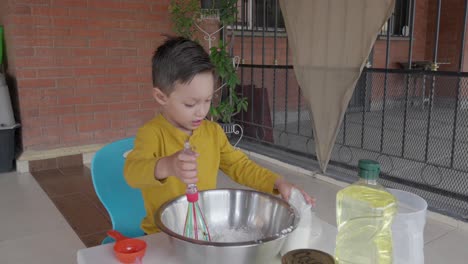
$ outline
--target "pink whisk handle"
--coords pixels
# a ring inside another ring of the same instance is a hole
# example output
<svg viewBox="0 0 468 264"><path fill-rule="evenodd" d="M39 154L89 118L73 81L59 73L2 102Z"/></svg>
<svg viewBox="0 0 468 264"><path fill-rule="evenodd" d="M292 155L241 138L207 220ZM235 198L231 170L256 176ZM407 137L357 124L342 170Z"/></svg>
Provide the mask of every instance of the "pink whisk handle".
<svg viewBox="0 0 468 264"><path fill-rule="evenodd" d="M198 192L194 193L190 193L192 194L187 193L186 195L188 202L189 202L193 203L198 201L199 198L198 193Z"/></svg>
<svg viewBox="0 0 468 264"><path fill-rule="evenodd" d="M187 200L192 203L197 202L199 197L198 194L198 190L196 184L189 184L187 187L186 194Z"/></svg>

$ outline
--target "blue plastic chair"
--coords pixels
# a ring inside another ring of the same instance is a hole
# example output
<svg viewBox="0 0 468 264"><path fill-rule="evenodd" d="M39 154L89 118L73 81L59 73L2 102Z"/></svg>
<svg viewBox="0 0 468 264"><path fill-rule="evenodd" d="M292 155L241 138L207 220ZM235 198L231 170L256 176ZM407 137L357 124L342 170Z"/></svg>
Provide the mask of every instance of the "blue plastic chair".
<svg viewBox="0 0 468 264"><path fill-rule="evenodd" d="M93 184L98 197L109 214L112 222L112 228L120 232L127 237L137 237L145 235L140 226L141 222L146 214L142 197L140 190L130 187L127 183L123 175L123 171L125 160L124 154L133 148L134 137L131 137L113 142L105 146L96 152L91 164L91 171ZM111 238L107 237L101 242L104 244L115 241Z"/></svg>

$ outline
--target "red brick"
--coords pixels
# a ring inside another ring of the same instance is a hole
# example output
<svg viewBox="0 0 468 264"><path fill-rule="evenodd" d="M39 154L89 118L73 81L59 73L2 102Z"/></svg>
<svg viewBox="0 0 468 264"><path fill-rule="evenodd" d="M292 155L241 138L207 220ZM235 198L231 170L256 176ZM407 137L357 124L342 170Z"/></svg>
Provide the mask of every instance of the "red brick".
<svg viewBox="0 0 468 264"><path fill-rule="evenodd" d="M55 84L55 80L51 79L36 79L34 80L18 80L18 86L20 89L27 88L42 88L55 87L56 83Z"/></svg>
<svg viewBox="0 0 468 264"><path fill-rule="evenodd" d="M47 107L43 107L39 109L39 114L42 116L58 116L70 114L74 114L75 112L75 106L71 105L69 106L61 106Z"/></svg>
<svg viewBox="0 0 468 264"><path fill-rule="evenodd" d="M41 129L43 134L45 135L52 136L57 136L60 138L61 138L65 135L73 133L76 133L77 130L75 125L70 125L68 126L57 126L45 127Z"/></svg>
<svg viewBox="0 0 468 264"><path fill-rule="evenodd" d="M110 111L114 111L131 110L137 110L139 107L138 103L132 102L120 102L118 103L113 103L109 104L109 107Z"/></svg>
<svg viewBox="0 0 468 264"><path fill-rule="evenodd" d="M112 31L107 31L105 34L106 38L113 40L133 40L134 38L134 33L133 31L125 30L110 30ZM124 45L123 46L121 42L120 45L122 45L122 47L128 47ZM134 42L136 42L135 40Z"/></svg>
<svg viewBox="0 0 468 264"><path fill-rule="evenodd" d="M67 68L53 68L51 69L39 69L38 72L38 76L41 77L64 77L73 76L73 69Z"/></svg>
<svg viewBox="0 0 468 264"><path fill-rule="evenodd" d="M39 108L29 108L27 109L23 109L21 110L21 114L22 118L26 118L37 117L39 116Z"/></svg>
<svg viewBox="0 0 468 264"><path fill-rule="evenodd" d="M102 94L94 96L94 103L108 103L119 102L123 101L123 95L121 94L111 94L101 95Z"/></svg>
<svg viewBox="0 0 468 264"><path fill-rule="evenodd" d="M141 109L154 109L158 107L159 105L153 100L149 101L140 102L139 107Z"/></svg>
<svg viewBox="0 0 468 264"><path fill-rule="evenodd" d="M25 47L37 46L49 46L49 47L53 46L53 39L49 38L31 37L16 37L15 35L14 40L14 42L16 47L20 47L27 46Z"/></svg>
<svg viewBox="0 0 468 264"><path fill-rule="evenodd" d="M42 107L53 106L57 104L57 97L55 96L41 96L39 97L32 97L24 98L20 99L20 107L29 108Z"/></svg>
<svg viewBox="0 0 468 264"><path fill-rule="evenodd" d="M126 119L125 114L121 112L112 111L110 112L99 112L94 114L95 121L96 120L124 120Z"/></svg>
<svg viewBox="0 0 468 264"><path fill-rule="evenodd" d="M95 28L102 28L107 29L118 28L120 27L120 23L118 20L100 19L96 19L90 18L89 23L89 25L91 25Z"/></svg>
<svg viewBox="0 0 468 264"><path fill-rule="evenodd" d="M121 5L120 1L114 0L101 0L99 1L90 1L89 6L90 8L101 9L120 9Z"/></svg>
<svg viewBox="0 0 468 264"><path fill-rule="evenodd" d="M105 140L105 142L108 142L123 138L124 136L125 138L125 130L121 130L109 129L107 130L101 130L95 131L94 135L96 140Z"/></svg>
<svg viewBox="0 0 468 264"><path fill-rule="evenodd" d="M40 5L48 5L50 4L50 0L14 0L15 4L23 4Z"/></svg>
<svg viewBox="0 0 468 264"><path fill-rule="evenodd" d="M65 87L57 85L60 88L52 88L42 89L41 94L45 96L57 96L61 97L66 96L73 96L75 93L75 88L73 87ZM65 78L63 79L59 79L57 82L58 84L60 80L62 80L67 79Z"/></svg>
<svg viewBox="0 0 468 264"><path fill-rule="evenodd" d="M94 48L75 48L77 49L73 49L73 55L76 56L105 56L107 53L106 49Z"/></svg>
<svg viewBox="0 0 468 264"><path fill-rule="evenodd" d="M62 135L61 140L65 143L69 142L79 144L85 144L91 142L94 138L94 133L92 132L82 133L84 132L77 132L73 133L69 133Z"/></svg>
<svg viewBox="0 0 468 264"><path fill-rule="evenodd" d="M54 40L54 46L59 47L87 47L88 45L88 41L87 39L77 38L66 38L62 39L58 39Z"/></svg>
<svg viewBox="0 0 468 264"><path fill-rule="evenodd" d="M19 57L32 56L34 56L34 49L32 48L16 48L15 51L15 55Z"/></svg>
<svg viewBox="0 0 468 264"><path fill-rule="evenodd" d="M23 132L23 137L26 138L40 137L42 134L41 130L39 129L23 129L22 134ZM32 116L27 116L30 117L34 117ZM28 128L27 126L26 128Z"/></svg>
<svg viewBox="0 0 468 264"><path fill-rule="evenodd" d="M16 78L19 79L36 78L37 76L37 71L33 69L20 69L22 70L17 70L16 74Z"/></svg>
<svg viewBox="0 0 468 264"><path fill-rule="evenodd" d="M91 57L90 60L92 65L96 66L101 65L112 65L110 66L117 65L122 65L122 57Z"/></svg>
<svg viewBox="0 0 468 264"><path fill-rule="evenodd" d="M45 27L43 28L36 28L36 32L37 36L46 37L67 36L71 35L70 34L70 29L66 28L49 28Z"/></svg>
<svg viewBox="0 0 468 264"><path fill-rule="evenodd" d="M82 104L89 104L93 102L93 98L90 96L74 96L70 97L60 97L57 104L62 105L77 104L75 105Z"/></svg>
<svg viewBox="0 0 468 264"><path fill-rule="evenodd" d="M11 23L15 25L26 25L43 26L47 26L51 25L51 19L48 17L37 17L33 16L17 15L13 15L9 18Z"/></svg>
<svg viewBox="0 0 468 264"><path fill-rule="evenodd" d="M87 27L88 25L88 23L86 19L79 18L61 17L55 17L53 20L53 25L56 27L82 27L80 28Z"/></svg>
<svg viewBox="0 0 468 264"><path fill-rule="evenodd" d="M57 136L52 136L44 135L36 138L29 138L23 137L23 144L24 146L28 146L28 148L35 149L39 149L37 150L48 148L46 149L51 149L58 145L61 139Z"/></svg>
<svg viewBox="0 0 468 264"><path fill-rule="evenodd" d="M110 128L110 121L104 121L101 120L97 121L91 121L84 123L79 123L78 126L78 130L81 132L100 131L103 130Z"/></svg>
<svg viewBox="0 0 468 264"><path fill-rule="evenodd" d="M99 17L105 19L114 20L118 21L119 20L133 20L140 16L140 14L137 14L133 12L128 11L112 10L100 10Z"/></svg>
<svg viewBox="0 0 468 264"><path fill-rule="evenodd" d="M71 54L71 49L69 48L61 48L43 47L37 47L36 46L35 51L36 56L70 56Z"/></svg>
<svg viewBox="0 0 468 264"><path fill-rule="evenodd" d="M77 66L79 67L91 65L90 59L86 57L59 57L61 58L57 58L56 63L59 66L71 67L75 67Z"/></svg>
<svg viewBox="0 0 468 264"><path fill-rule="evenodd" d="M122 82L125 83L137 83L141 81L141 76L139 75L125 75L127 76L122 76ZM149 77L145 77L149 79L148 80L152 77L150 75Z"/></svg>
<svg viewBox="0 0 468 264"><path fill-rule="evenodd" d="M116 76L117 77L95 77L93 81L92 80L92 84L97 85L102 85L117 84L121 83L121 78Z"/></svg>
<svg viewBox="0 0 468 264"><path fill-rule="evenodd" d="M147 57L149 58L152 57L153 53L154 53L154 49L150 48L138 48L138 56Z"/></svg>
<svg viewBox="0 0 468 264"><path fill-rule="evenodd" d="M55 6L74 7L80 7L84 8L88 7L88 1L78 0L52 0L52 5Z"/></svg>
<svg viewBox="0 0 468 264"><path fill-rule="evenodd" d="M126 119L133 119L148 120L154 117L155 115L155 110L139 110L137 111L130 111L126 113Z"/></svg>
<svg viewBox="0 0 468 264"><path fill-rule="evenodd" d="M165 12L169 12L169 11L168 7L169 8L168 4L162 3L156 3L152 5L151 10L154 12L161 12L161 13Z"/></svg>
<svg viewBox="0 0 468 264"><path fill-rule="evenodd" d="M13 10L11 10L13 14L30 15L31 13L31 7L27 6L18 5L13 8Z"/></svg>
<svg viewBox="0 0 468 264"><path fill-rule="evenodd" d="M109 106L106 104L91 104L89 105L80 105L76 106L76 109L77 113L91 113L102 112L106 112L109 110Z"/></svg>
<svg viewBox="0 0 468 264"><path fill-rule="evenodd" d="M104 48L115 47L119 47L121 46L121 42L117 40L101 39L91 39L89 45L91 47L99 47Z"/></svg>
<svg viewBox="0 0 468 264"><path fill-rule="evenodd" d="M135 49L130 48L126 49L122 48L120 49L109 49L108 51L108 55L111 56L136 56L137 54L137 50Z"/></svg>
<svg viewBox="0 0 468 264"><path fill-rule="evenodd" d="M111 128L114 129L126 128L128 125L128 120L112 120L111 123Z"/></svg>
<svg viewBox="0 0 468 264"><path fill-rule="evenodd" d="M18 25L14 25L9 29L10 35L12 35L17 37L21 36L25 36L27 37L32 36L35 34L35 30L33 26L30 25L26 26Z"/></svg>
<svg viewBox="0 0 468 264"><path fill-rule="evenodd" d="M135 67L110 67L109 69L108 67L107 73L111 75L119 75L136 74L137 72L137 68Z"/></svg>
<svg viewBox="0 0 468 264"><path fill-rule="evenodd" d="M144 93L136 92L139 90L130 88L128 90L127 88L127 93L124 94L124 101L127 102L133 101L137 101L141 103L145 101L146 100L150 99L152 100L153 96L152 98L151 94L148 89L148 93Z"/></svg>
<svg viewBox="0 0 468 264"><path fill-rule="evenodd" d="M74 71L76 76L90 76L101 75L105 75L107 71L106 68L100 67L94 67L90 68L75 68Z"/></svg>
<svg viewBox="0 0 468 264"><path fill-rule="evenodd" d="M69 14L69 9L67 8L53 7L33 6L32 8L32 12L30 12L34 15L45 16L51 17L60 16L68 16Z"/></svg>
<svg viewBox="0 0 468 264"><path fill-rule="evenodd" d="M27 120L23 120L22 122L22 126L24 126L26 128L37 129L41 127L48 126L53 126L58 124L58 117L56 116L39 116L37 117L31 118Z"/></svg>
<svg viewBox="0 0 468 264"><path fill-rule="evenodd" d="M105 35L105 31L101 29L97 29L79 28L72 28L71 31L71 35L77 37L84 37L103 38Z"/></svg>
<svg viewBox="0 0 468 264"><path fill-rule="evenodd" d="M139 31L135 32L135 39L154 39L161 38L161 34L162 33L158 32L142 31Z"/></svg>
<svg viewBox="0 0 468 264"><path fill-rule="evenodd" d="M137 29L138 30L142 30L146 28L146 26L147 22L138 20L131 20L129 21L122 21L120 25L121 28L129 30L133 30Z"/></svg>
<svg viewBox="0 0 468 264"><path fill-rule="evenodd" d="M88 113L86 114L78 114L74 115L60 116L60 123L64 125L74 124L90 122L94 120L94 116L92 113Z"/></svg>
<svg viewBox="0 0 468 264"><path fill-rule="evenodd" d="M134 48L145 47L149 42L150 41L140 40L134 40L134 38L131 39L133 40L122 40L121 45L122 47L129 48Z"/></svg>
<svg viewBox="0 0 468 264"><path fill-rule="evenodd" d="M151 9L151 4L149 3L144 3L133 1L122 1L121 4L121 8L125 10L136 11L149 12Z"/></svg>

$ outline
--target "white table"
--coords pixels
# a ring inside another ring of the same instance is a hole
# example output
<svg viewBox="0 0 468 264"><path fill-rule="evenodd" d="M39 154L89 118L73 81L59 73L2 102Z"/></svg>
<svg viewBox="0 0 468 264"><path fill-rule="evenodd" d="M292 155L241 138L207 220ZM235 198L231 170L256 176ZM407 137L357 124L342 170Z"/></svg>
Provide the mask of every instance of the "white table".
<svg viewBox="0 0 468 264"><path fill-rule="evenodd" d="M160 233L140 237L147 242L147 250L142 262L145 264L167 263L168 264L184 264L180 258L176 254L168 236L162 232ZM100 245L95 247L80 249L77 253L77 260L78 264L119 264L113 253L113 247L114 243ZM330 254L333 255L335 246L335 241L337 232L337 228L323 221L322 222L322 232L320 236L317 240L315 249L321 250ZM270 264L280 264L281 260L280 255Z"/></svg>

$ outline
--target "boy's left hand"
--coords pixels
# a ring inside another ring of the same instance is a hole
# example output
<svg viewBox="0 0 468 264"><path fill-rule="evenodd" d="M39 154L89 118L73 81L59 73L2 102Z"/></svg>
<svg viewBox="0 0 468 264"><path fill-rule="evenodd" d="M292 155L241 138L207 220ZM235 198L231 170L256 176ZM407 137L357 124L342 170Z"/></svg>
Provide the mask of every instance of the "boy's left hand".
<svg viewBox="0 0 468 264"><path fill-rule="evenodd" d="M315 206L315 198L314 198L310 196L302 189L290 183L284 179L282 178L278 178L278 179L275 183L275 187L280 193L283 199L287 200L288 201L293 187L297 189L301 192L304 197L305 201L313 206Z"/></svg>

